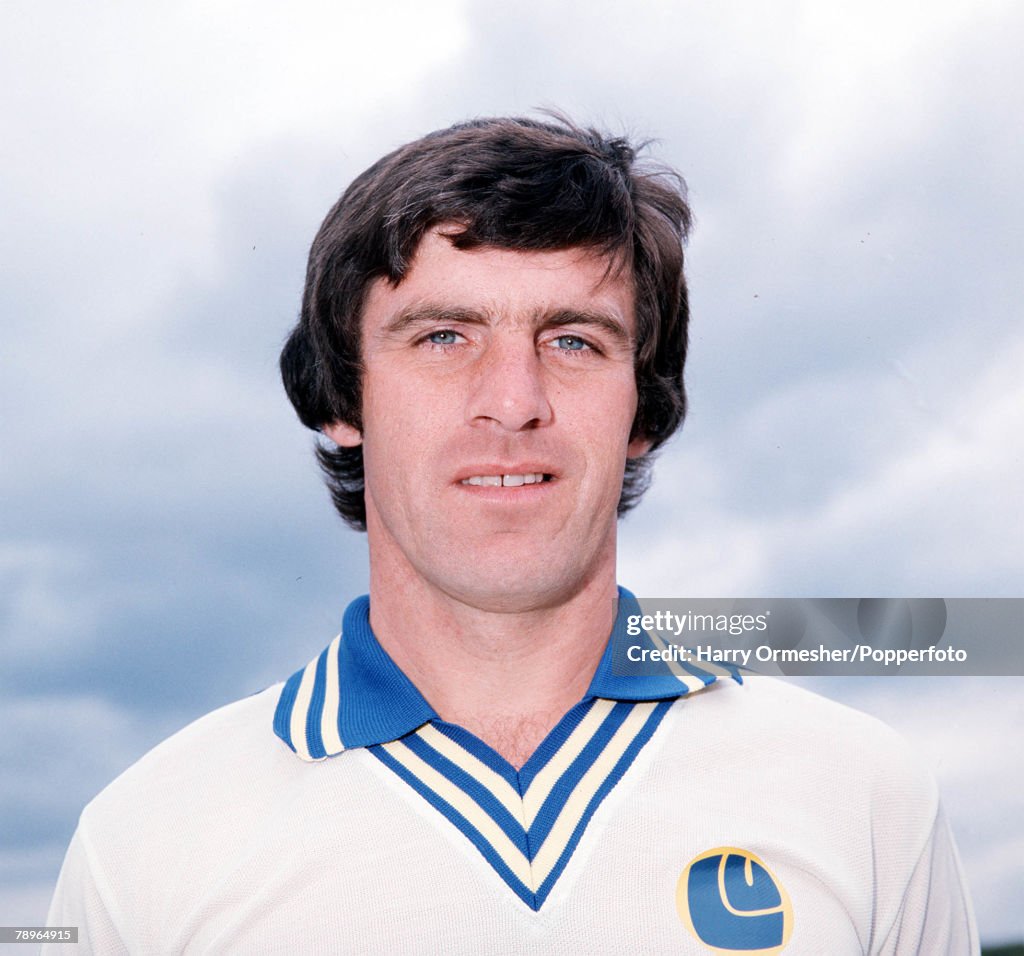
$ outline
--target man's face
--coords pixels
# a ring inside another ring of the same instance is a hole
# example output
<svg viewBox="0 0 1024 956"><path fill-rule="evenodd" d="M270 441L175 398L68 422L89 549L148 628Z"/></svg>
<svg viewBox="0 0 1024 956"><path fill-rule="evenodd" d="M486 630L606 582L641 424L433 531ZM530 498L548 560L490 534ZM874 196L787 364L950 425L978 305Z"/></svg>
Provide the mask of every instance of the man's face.
<svg viewBox="0 0 1024 956"><path fill-rule="evenodd" d="M587 251L521 252L486 247L460 252L435 230L424 237L406 277L396 287L381 279L371 285L362 314L363 432L338 423L325 430L339 444L363 443L368 534L375 580L390 588L419 582L471 606L494 611L530 610L561 603L603 572L614 573L616 516L626 458L647 451L646 443L629 439L637 402L633 358L636 324L631 276L607 270L608 260Z"/></svg>

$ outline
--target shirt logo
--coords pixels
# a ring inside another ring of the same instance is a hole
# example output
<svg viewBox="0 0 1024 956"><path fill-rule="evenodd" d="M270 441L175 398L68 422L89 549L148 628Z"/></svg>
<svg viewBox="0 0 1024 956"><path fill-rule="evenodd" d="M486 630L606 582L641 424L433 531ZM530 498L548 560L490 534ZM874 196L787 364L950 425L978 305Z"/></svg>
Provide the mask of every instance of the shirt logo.
<svg viewBox="0 0 1024 956"><path fill-rule="evenodd" d="M780 952L788 943L793 927L792 905L783 887L761 859L749 851L733 847L719 847L704 852L690 862L678 879L676 894L677 909L683 923L696 938L716 953L743 953L749 956L771 956Z"/></svg>

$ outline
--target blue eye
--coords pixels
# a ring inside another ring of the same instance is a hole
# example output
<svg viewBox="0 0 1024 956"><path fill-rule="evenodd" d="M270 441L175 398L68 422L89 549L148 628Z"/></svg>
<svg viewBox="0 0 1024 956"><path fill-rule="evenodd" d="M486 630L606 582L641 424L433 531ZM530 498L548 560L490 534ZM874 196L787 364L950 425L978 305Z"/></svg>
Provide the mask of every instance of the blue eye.
<svg viewBox="0 0 1024 956"><path fill-rule="evenodd" d="M583 339L573 335L562 335L555 339L556 346L560 349L568 351L579 351L590 347Z"/></svg>
<svg viewBox="0 0 1024 956"><path fill-rule="evenodd" d="M427 341L432 344L441 345L455 345L459 336L454 331L446 329L430 333L427 337Z"/></svg>

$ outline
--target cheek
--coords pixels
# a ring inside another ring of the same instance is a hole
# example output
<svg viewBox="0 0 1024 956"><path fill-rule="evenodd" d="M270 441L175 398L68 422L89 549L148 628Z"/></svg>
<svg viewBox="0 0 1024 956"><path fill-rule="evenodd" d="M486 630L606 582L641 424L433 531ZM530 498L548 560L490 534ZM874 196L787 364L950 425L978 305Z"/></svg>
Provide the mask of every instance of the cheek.
<svg viewBox="0 0 1024 956"><path fill-rule="evenodd" d="M636 410L636 393L631 378L621 389L607 391L604 401L598 401L595 394L594 401L585 406L576 420L575 430L580 436L588 451L593 471L607 477L603 479L613 484L621 478L625 459L631 452L630 436Z"/></svg>
<svg viewBox="0 0 1024 956"><path fill-rule="evenodd" d="M384 382L379 380L364 390L363 420L364 424L364 458L368 483L372 481L377 488L399 489L412 487L413 492L423 481L423 477L429 466L441 456L440 446L452 429L451 422L443 419L436 396L429 396L406 379Z"/></svg>
<svg viewBox="0 0 1024 956"><path fill-rule="evenodd" d="M630 377L615 384L619 387L607 389L602 393L592 393L592 400L587 403L586 414L593 430L599 434L606 446L624 447L628 444L637 408L637 394L634 379Z"/></svg>
<svg viewBox="0 0 1024 956"><path fill-rule="evenodd" d="M402 377L393 375L383 375L379 373L366 375L363 390L363 417L365 437L367 444L376 446L389 458L401 450L403 438L413 427L412 417L417 413L417 404L413 397L413 391Z"/></svg>

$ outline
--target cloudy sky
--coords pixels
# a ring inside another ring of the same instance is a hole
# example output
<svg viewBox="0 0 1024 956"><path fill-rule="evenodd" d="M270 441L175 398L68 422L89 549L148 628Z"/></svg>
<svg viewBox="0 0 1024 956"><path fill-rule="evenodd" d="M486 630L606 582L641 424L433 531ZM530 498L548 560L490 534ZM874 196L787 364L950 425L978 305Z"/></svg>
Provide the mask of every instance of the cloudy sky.
<svg viewBox="0 0 1024 956"><path fill-rule="evenodd" d="M1024 7L996 0L643 3L322 2L14 3L0 10L0 106L3 112L0 255L0 662L0 924L39 923L81 806L155 742L210 709L288 676L333 636L345 603L367 587L365 543L334 519L311 459L311 438L294 419L276 377L276 353L297 312L307 248L323 214L350 179L387 149L456 119L557 105L583 121L657 140L652 152L685 173L698 220L688 260L694 310L689 421L662 457L648 501L622 524L621 580L642 596L1020 596L1024 570L1024 325L1020 320L1024 208L1020 45ZM812 681L817 690L883 717L912 739L934 764L955 824L985 939L1021 938L1023 680L1007 677Z"/></svg>

